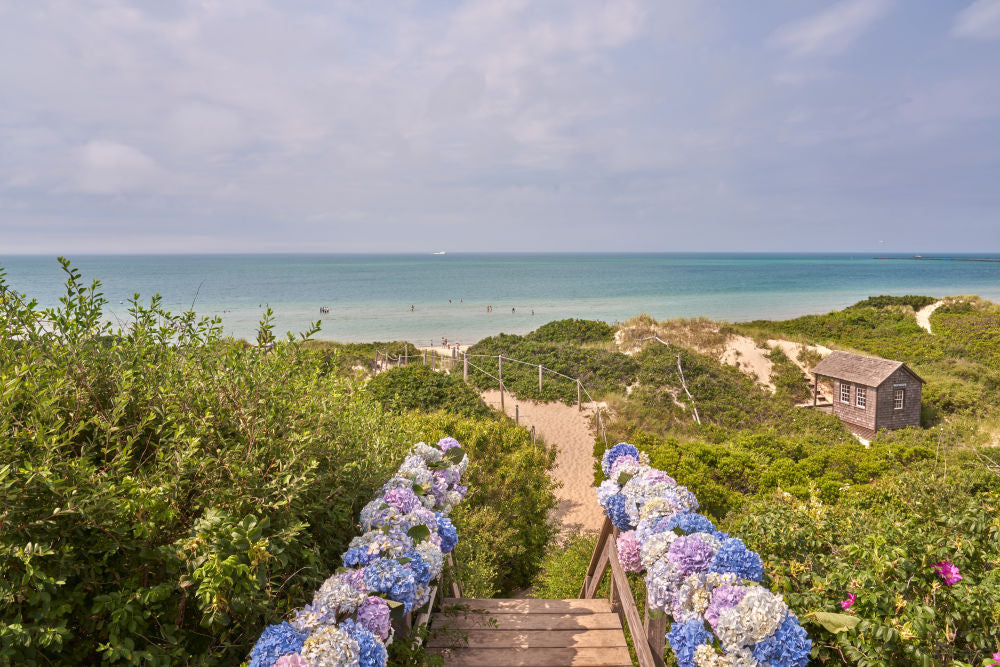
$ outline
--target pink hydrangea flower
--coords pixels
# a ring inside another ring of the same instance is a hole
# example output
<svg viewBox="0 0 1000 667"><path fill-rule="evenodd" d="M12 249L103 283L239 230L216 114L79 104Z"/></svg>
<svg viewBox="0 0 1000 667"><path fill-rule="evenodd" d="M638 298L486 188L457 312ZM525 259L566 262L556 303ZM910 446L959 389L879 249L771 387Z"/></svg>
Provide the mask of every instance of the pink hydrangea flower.
<svg viewBox="0 0 1000 667"><path fill-rule="evenodd" d="M849 610L856 600L856 594L849 594L847 599L841 601L840 604L844 610Z"/></svg>
<svg viewBox="0 0 1000 667"><path fill-rule="evenodd" d="M299 654L289 654L282 656L274 663L274 667L309 667L308 661Z"/></svg>
<svg viewBox="0 0 1000 667"><path fill-rule="evenodd" d="M942 561L932 566L944 580L947 586L951 586L963 579L963 578L959 573L959 569L949 561Z"/></svg>
<svg viewBox="0 0 1000 667"><path fill-rule="evenodd" d="M641 560L640 556L641 550L641 545L637 539L634 531L627 531L619 535L617 539L617 544L619 559L624 570L634 572L638 572L642 570Z"/></svg>

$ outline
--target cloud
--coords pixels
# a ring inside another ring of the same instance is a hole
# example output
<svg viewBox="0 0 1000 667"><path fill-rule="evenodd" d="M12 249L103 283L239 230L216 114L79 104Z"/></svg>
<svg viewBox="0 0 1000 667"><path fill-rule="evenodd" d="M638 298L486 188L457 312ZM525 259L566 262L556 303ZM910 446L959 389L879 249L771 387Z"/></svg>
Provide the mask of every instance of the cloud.
<svg viewBox="0 0 1000 667"><path fill-rule="evenodd" d="M977 0L961 11L956 17L951 31L953 36L984 40L1000 39L1000 0Z"/></svg>
<svg viewBox="0 0 1000 667"><path fill-rule="evenodd" d="M873 24L888 13L891 6L890 0L842 0L820 13L782 26L771 35L771 43L785 49L797 56L835 55L844 51Z"/></svg>
<svg viewBox="0 0 1000 667"><path fill-rule="evenodd" d="M78 149L77 154L78 168L75 185L80 192L92 194L116 194L155 189L164 177L163 172L151 158L135 148L118 142L102 140L93 140Z"/></svg>

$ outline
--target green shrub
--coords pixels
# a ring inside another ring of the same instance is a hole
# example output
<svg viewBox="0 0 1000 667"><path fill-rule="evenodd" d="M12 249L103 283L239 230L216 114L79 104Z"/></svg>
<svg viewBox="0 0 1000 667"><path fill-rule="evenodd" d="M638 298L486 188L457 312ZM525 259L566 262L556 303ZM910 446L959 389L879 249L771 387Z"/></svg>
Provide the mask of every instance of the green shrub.
<svg viewBox="0 0 1000 667"><path fill-rule="evenodd" d="M367 390L384 408L394 411L420 410L425 411L446 410L453 413L473 417L490 418L499 415L486 405L477 391L459 377L435 371L421 365L412 365L384 371L367 382Z"/></svg>
<svg viewBox="0 0 1000 667"><path fill-rule="evenodd" d="M938 300L934 297L914 295L897 296L882 295L880 296L873 296L849 306L848 309L873 308L879 308L907 306L917 310L934 303Z"/></svg>
<svg viewBox="0 0 1000 667"><path fill-rule="evenodd" d="M775 386L776 394L796 403L804 401L812 397L808 382L801 370L784 352L780 347L775 347L767 354L773 366L771 380Z"/></svg>
<svg viewBox="0 0 1000 667"><path fill-rule="evenodd" d="M320 358L321 368L326 372L343 376L366 375L370 373L375 361L376 352L386 352L391 355L400 356L406 351L411 355L416 355L416 349L412 344L401 341L365 343L341 343L329 341L307 340L302 343L301 348Z"/></svg>
<svg viewBox="0 0 1000 667"><path fill-rule="evenodd" d="M615 328L602 321L578 319L564 319L547 323L525 336L525 339L542 342L579 344L610 342L614 339Z"/></svg>
<svg viewBox="0 0 1000 667"><path fill-rule="evenodd" d="M503 354L508 360L503 365L504 387L520 398L543 400L559 400L574 404L577 399L577 384L572 380L545 372L541 393L538 387L538 364L571 378L579 378L585 387L596 398L606 392L624 390L634 379L638 365L631 357L616 351L582 347L568 344L537 341L514 335L502 334L479 341L468 350L470 366L469 371L470 382L480 389L498 389L498 381L487 374L498 376L498 360L495 355Z"/></svg>
<svg viewBox="0 0 1000 667"><path fill-rule="evenodd" d="M468 473L469 495L453 516L461 538L456 554L471 591L486 595L526 585L534 577L552 529L545 520L555 502L547 472L552 453L532 450L528 433L506 420L469 419L444 413L396 415L388 412L320 355L290 342L277 342L268 351L223 338L218 321L165 312L158 297L144 306L134 297L124 331L114 331L101 319L105 301L97 283L88 287L68 265L67 292L59 308L42 312L0 281L0 542L0 665L125 663L232 665L243 661L263 627L309 601L315 589L335 569L356 528L357 513L398 466L412 442L452 435L462 440L472 460ZM259 340L275 342L266 319Z"/></svg>
<svg viewBox="0 0 1000 667"><path fill-rule="evenodd" d="M764 557L767 587L782 593L793 611L808 623L810 612L843 612L839 603L853 593L858 597L849 613L862 620L855 629L835 635L815 623L808 626L818 661L867 665L910 665L980 664L1000 646L1000 501L995 475L967 469L949 470L947 479L930 472L910 472L849 489L836 505L797 501L776 494L747 505L723 527ZM947 559L959 567L963 580L949 588L930 566Z"/></svg>

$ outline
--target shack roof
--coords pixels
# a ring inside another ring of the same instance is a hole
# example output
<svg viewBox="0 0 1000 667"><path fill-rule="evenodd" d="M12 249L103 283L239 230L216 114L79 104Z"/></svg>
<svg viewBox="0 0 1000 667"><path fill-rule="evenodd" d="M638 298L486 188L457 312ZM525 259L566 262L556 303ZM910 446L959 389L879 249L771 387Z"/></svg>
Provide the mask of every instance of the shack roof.
<svg viewBox="0 0 1000 667"><path fill-rule="evenodd" d="M902 362L838 351L834 351L815 366L812 371L814 374L872 387L878 387L895 372L902 367L919 381L925 381L921 378Z"/></svg>

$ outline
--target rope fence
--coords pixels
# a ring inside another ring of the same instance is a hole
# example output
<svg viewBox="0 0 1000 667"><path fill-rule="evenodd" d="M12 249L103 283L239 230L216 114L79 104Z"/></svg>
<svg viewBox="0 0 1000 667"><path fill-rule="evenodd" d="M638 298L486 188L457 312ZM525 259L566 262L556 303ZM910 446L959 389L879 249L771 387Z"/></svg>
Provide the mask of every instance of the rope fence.
<svg viewBox="0 0 1000 667"><path fill-rule="evenodd" d="M538 386L541 393L545 373L574 382L577 388L577 408L583 410L584 395L594 409L597 423L603 441L607 446L607 437L600 406L581 379L563 373L539 364L512 358L504 355L472 354L462 351L461 356L463 380L469 383L469 367L498 383L500 394L500 409L505 412L505 388L503 378L503 363L513 363L538 368ZM419 355L416 349L411 357L407 346L401 354L390 353L387 348L376 350L373 368L374 373L382 372L390 368L403 366L418 362L439 372L451 372L455 370L459 360L458 350L452 350L450 355L441 355L436 350L429 353L434 359L432 363L428 363L428 350L424 348ZM471 361L473 359L497 359L498 373L495 375ZM532 440L534 444L535 430L532 425ZM515 405L515 414L519 415L519 408Z"/></svg>

